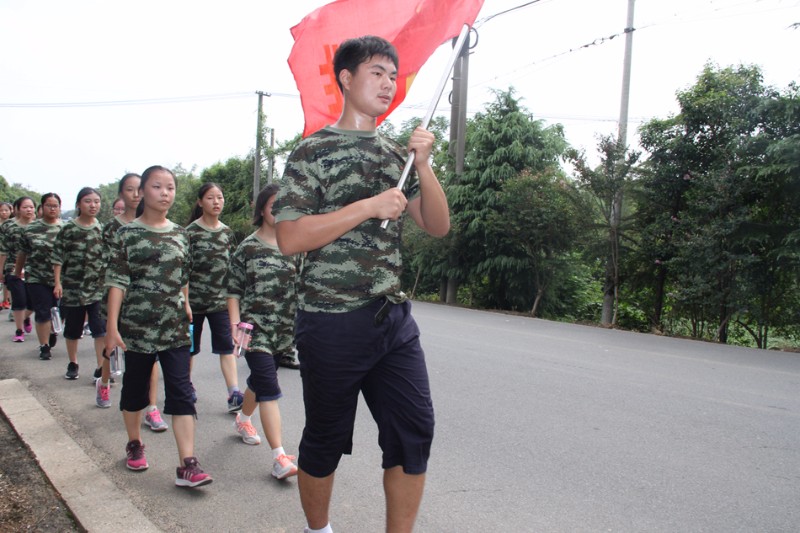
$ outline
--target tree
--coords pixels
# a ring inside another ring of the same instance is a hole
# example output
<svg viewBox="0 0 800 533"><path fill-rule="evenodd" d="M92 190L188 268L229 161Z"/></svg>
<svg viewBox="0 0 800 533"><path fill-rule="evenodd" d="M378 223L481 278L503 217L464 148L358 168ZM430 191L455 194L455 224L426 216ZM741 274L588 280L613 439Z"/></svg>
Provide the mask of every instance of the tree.
<svg viewBox="0 0 800 533"><path fill-rule="evenodd" d="M707 64L694 86L678 94L680 113L666 120L652 121L642 128L642 144L651 155L647 162L642 196L638 200L642 238L641 252L656 264L656 308L652 318L659 320L665 285L670 287L673 311L690 321L692 335L727 342L733 324L750 333L757 345L767 347L769 324L781 323L796 310L797 267L798 187L798 102L796 86L783 94L763 86L760 68L753 66L719 68Z"/></svg>
<svg viewBox="0 0 800 533"><path fill-rule="evenodd" d="M525 171L535 175L557 166L567 147L562 128L558 126L544 128L541 121L534 120L514 96L513 88L505 92L495 92L495 101L489 104L485 112L479 113L467 124L465 170L461 178L449 174L446 191L451 204L452 217L450 242L453 259L447 275L458 280L470 282L480 304L488 307L511 308L517 296L512 287L519 287L524 282L519 278L527 275L510 265L504 265L495 258L514 256L515 252L506 236L498 233L498 228L489 223L494 214L505 211L500 193L507 182Z"/></svg>
<svg viewBox="0 0 800 533"><path fill-rule="evenodd" d="M488 223L495 234L505 241L502 249L509 251L509 255L495 257L484 263L488 273L493 269L503 269L519 272L520 276L510 277L514 281L523 285L508 287L517 294L517 301L511 303L515 307L525 305L530 311L530 316L536 316L546 294L557 294L559 275L570 270L569 254L580 230L574 202L570 200L569 185L560 170L552 169L536 176L525 171L505 183L500 193L500 201L505 210L490 212Z"/></svg>
<svg viewBox="0 0 800 533"><path fill-rule="evenodd" d="M624 234L629 218L618 212L620 203L619 199L630 186L632 179L634 166L638 160L639 154L635 152L630 152L614 138L606 136L601 138L598 147L601 158L601 164L595 168L590 168L583 153L572 150L569 156L576 172L576 179L580 187L590 193L593 221L589 221L589 226L602 230L605 234L601 247L606 249L600 252L606 266L603 281L603 291L604 297L611 295L613 304L610 311L604 303L601 320L602 324L616 324L620 298L620 273Z"/></svg>

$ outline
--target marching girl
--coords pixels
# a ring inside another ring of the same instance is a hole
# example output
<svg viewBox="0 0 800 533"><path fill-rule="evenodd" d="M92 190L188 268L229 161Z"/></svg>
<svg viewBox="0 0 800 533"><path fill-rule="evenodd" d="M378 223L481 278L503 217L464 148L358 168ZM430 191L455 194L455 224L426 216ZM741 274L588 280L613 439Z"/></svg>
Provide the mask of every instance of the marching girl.
<svg viewBox="0 0 800 533"><path fill-rule="evenodd" d="M126 173L120 180L118 186L118 197L114 204L114 217L103 228L103 239L107 256L107 264L115 259L112 253L114 239L118 229L136 218L136 210L140 202L139 188L140 184L140 175L133 173ZM168 425L163 419L157 406L159 383L159 365L153 365L150 384L149 404L145 411L144 422L153 432L162 432L168 430ZM103 363L104 367L109 366L109 360L104 358ZM108 385L105 381L100 386L104 387ZM105 369L101 370L101 381ZM117 207L121 204L121 208Z"/></svg>
<svg viewBox="0 0 800 533"><path fill-rule="evenodd" d="M296 257L286 257L278 250L272 206L279 187L271 183L258 194L254 212L254 224L259 229L242 241L232 257L228 282L228 306L230 321L234 328L241 321L253 325L252 337L245 355L250 371L243 406L236 419L235 427L245 443L255 445L260 444L260 438L250 419L257 406L264 432L273 454L272 476L281 479L296 475L295 457L286 455L281 441L281 418L278 401L282 394L278 381L276 356L286 343L292 343L291 332L288 339L283 338L281 324L294 322L295 283L300 264Z"/></svg>
<svg viewBox="0 0 800 533"><path fill-rule="evenodd" d="M92 187L85 187L78 192L76 203L76 218L63 224L56 238L53 248L54 296L61 301L61 309L64 326L63 334L69 359L65 378L71 380L79 378L79 365L77 361L78 343L83 334L84 318L88 316L88 323L95 349L97 368L101 368L103 359L102 353L106 331L101 312L105 263L103 254L102 227L96 217L100 209L101 199L99 192ZM100 407L111 407L107 389L103 391L97 390L96 404ZM106 374L104 381L109 382Z"/></svg>
<svg viewBox="0 0 800 533"><path fill-rule="evenodd" d="M28 295L35 313L34 317L36 333L39 341L40 359L48 361L51 357L50 349L56 344L57 335L52 329L50 308L58 306L58 302L54 294L54 280L52 260L52 252L55 240L62 226L60 215L61 198L53 192L42 195L41 202L43 213L42 218L33 221L25 227L17 256L14 275L21 278L23 269L26 273L25 279Z"/></svg>
<svg viewBox="0 0 800 533"><path fill-rule="evenodd" d="M112 217L115 217L121 215L125 212L126 206L124 199L119 197L112 203Z"/></svg>
<svg viewBox="0 0 800 533"><path fill-rule="evenodd" d="M11 219L13 212L13 207L11 203L7 202L0 202L0 229L6 221ZM10 301L10 294L4 283L0 282L3 286L2 293L2 301L0 301L0 309L10 309L11 306ZM2 230L0 230L0 234L2 234ZM13 321L13 314L12 319Z"/></svg>
<svg viewBox="0 0 800 533"><path fill-rule="evenodd" d="M0 239L0 268L4 275L5 284L11 294L11 307L16 329L13 342L25 342L25 333L29 333L33 330L30 318L32 311L32 306L28 300L26 287L23 279L14 274L16 259L24 229L29 224L35 219L36 203L29 197L25 196L17 199L13 205L16 216L3 224Z"/></svg>
<svg viewBox="0 0 800 533"><path fill-rule="evenodd" d="M196 204L192 212L189 224L186 229L190 242L192 268L189 280L189 294L193 317L193 335L192 368L194 364L194 356L200 352L200 348L204 321L208 320L211 336L212 353L219 355L220 367L227 386L227 412L234 412L242 408L243 395L238 386L237 364L233 351L233 345L225 295L227 274L231 251L236 247L232 230L218 219L225 204L221 187L214 183L205 183L199 189Z"/></svg>
<svg viewBox="0 0 800 533"><path fill-rule="evenodd" d="M190 341L188 333L192 315L188 300L188 283L190 264L189 241L185 230L168 219L167 214L175 199L176 181L172 172L162 166L152 166L142 173L139 187L140 201L137 211L138 218L118 229L112 250L114 260L109 263L106 275L108 291L108 331L105 348L108 354L118 346L125 351L125 367L120 405L128 437L126 451L128 468L137 471L149 468L141 438L142 411L148 406L151 371L157 360L161 365L165 388L165 413L172 415L172 425L179 456L175 485L183 487L196 487L212 482L212 478L200 468L194 450L196 413L190 380Z"/></svg>

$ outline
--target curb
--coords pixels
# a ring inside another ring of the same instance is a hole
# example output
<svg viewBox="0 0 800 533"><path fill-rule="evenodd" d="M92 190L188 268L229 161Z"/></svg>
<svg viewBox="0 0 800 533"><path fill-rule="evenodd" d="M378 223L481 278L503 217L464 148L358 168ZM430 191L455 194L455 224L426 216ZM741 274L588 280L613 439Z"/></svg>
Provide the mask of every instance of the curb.
<svg viewBox="0 0 800 533"><path fill-rule="evenodd" d="M19 380L15 379L0 380L0 408L5 414L15 431L33 452L34 456L47 477L59 493L79 524L88 531L140 532L153 533L161 531L122 493L55 420L51 414L38 402Z"/></svg>

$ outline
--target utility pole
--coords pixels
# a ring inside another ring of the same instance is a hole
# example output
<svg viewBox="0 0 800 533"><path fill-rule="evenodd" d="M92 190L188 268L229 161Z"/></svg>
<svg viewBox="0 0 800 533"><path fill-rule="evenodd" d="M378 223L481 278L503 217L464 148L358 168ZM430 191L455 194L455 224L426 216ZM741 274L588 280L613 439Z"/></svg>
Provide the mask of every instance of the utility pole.
<svg viewBox="0 0 800 533"><path fill-rule="evenodd" d="M455 160L454 170L457 180L460 180L464 169L466 121L468 78L469 55L471 47L468 39L464 45L459 56L454 65L452 81L450 133L450 154ZM457 303L458 280L448 277L440 290L440 300L452 305ZM457 39L453 39L454 47ZM456 262L451 257L450 262Z"/></svg>
<svg viewBox="0 0 800 533"><path fill-rule="evenodd" d="M258 107L256 147L255 151L254 164L253 193L253 205L256 202L258 193L259 193L261 188L260 184L261 180L261 154L262 148L261 146L263 134L263 115L262 108L264 96L271 96L270 93L260 91L256 91L258 98Z"/></svg>
<svg viewBox="0 0 800 533"><path fill-rule="evenodd" d="M273 180L274 170L274 165L275 159L274 152L275 132L275 128L269 128L270 136L270 154L268 160L267 172L268 172L267 180L267 184L271 184Z"/></svg>
<svg viewBox="0 0 800 533"><path fill-rule="evenodd" d="M621 103L618 130L619 141L623 146L626 144L630 88L632 49L632 40L635 29L633 26L634 20L634 6L635 0L628 0L628 8L625 32L626 37L625 44Z"/></svg>
<svg viewBox="0 0 800 533"><path fill-rule="evenodd" d="M606 281L604 285L604 297L601 315L601 324L607 325L616 323L619 289L618 285L619 277L619 230L622 214L624 189L622 181L620 182L612 200L610 219L611 232L610 237L611 251L606 270ZM628 0L628 7L625 31L626 35L624 57L620 113L618 128L618 144L621 150L620 158L624 159L627 148L627 134L631 71L632 46L635 0ZM622 168L624 161L620 161L618 167Z"/></svg>

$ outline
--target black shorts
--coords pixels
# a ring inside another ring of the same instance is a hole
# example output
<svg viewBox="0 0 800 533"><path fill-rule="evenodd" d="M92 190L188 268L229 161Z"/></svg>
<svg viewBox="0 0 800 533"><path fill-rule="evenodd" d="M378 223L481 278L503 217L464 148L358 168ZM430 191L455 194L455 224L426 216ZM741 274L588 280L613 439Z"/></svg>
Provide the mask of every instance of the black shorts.
<svg viewBox="0 0 800 533"><path fill-rule="evenodd" d="M193 391L190 379L190 361L189 346L183 346L150 354L130 351L125 351L125 371L123 375L120 405L120 410L131 412L140 411L149 405L150 379L153 366L156 361L160 362L164 382L165 394L164 413L171 415L196 415L195 403L192 398Z"/></svg>
<svg viewBox="0 0 800 533"><path fill-rule="evenodd" d="M193 337L194 349L191 353L192 356L199 353L202 335L204 319L207 319L211 330L211 337L212 353L220 355L228 355L233 353L234 344L231 335L231 328L229 316L227 311L220 311L204 314L193 314Z"/></svg>
<svg viewBox="0 0 800 533"><path fill-rule="evenodd" d="M98 301L87 305L77 306L66 306L62 305L61 310L64 327L63 335L65 339L76 340L81 338L83 332L84 320L88 315L88 322L92 338L101 338L105 336L106 332L105 322L100 315L101 302Z"/></svg>
<svg viewBox="0 0 800 533"><path fill-rule="evenodd" d="M277 369L274 356L264 352L246 352L245 357L247 363L250 370L250 375L247 379L247 385L255 394L257 402L277 400L283 396L278 382Z"/></svg>
<svg viewBox="0 0 800 533"><path fill-rule="evenodd" d="M299 311L297 315L296 337L301 369L306 420L299 449L299 467L314 477L324 477L334 473L342 454L351 454L353 430L359 393L363 396L379 429L379 443L383 453L382 468L401 466L406 474L421 474L426 471L434 430L434 414L424 353L419 342L419 330L410 312L411 302L388 306L386 315L376 324L376 314L387 301L381 299L361 309L345 313L315 313Z"/></svg>
<svg viewBox="0 0 800 533"><path fill-rule="evenodd" d="M11 294L11 311L33 310L33 308L29 301L26 284L22 279L12 274L10 274L5 276L5 284Z"/></svg>
<svg viewBox="0 0 800 533"><path fill-rule="evenodd" d="M54 295L52 286L36 283L27 283L28 296L31 306L35 313L35 322L40 323L46 323L51 321L51 308L57 306L57 300Z"/></svg>

